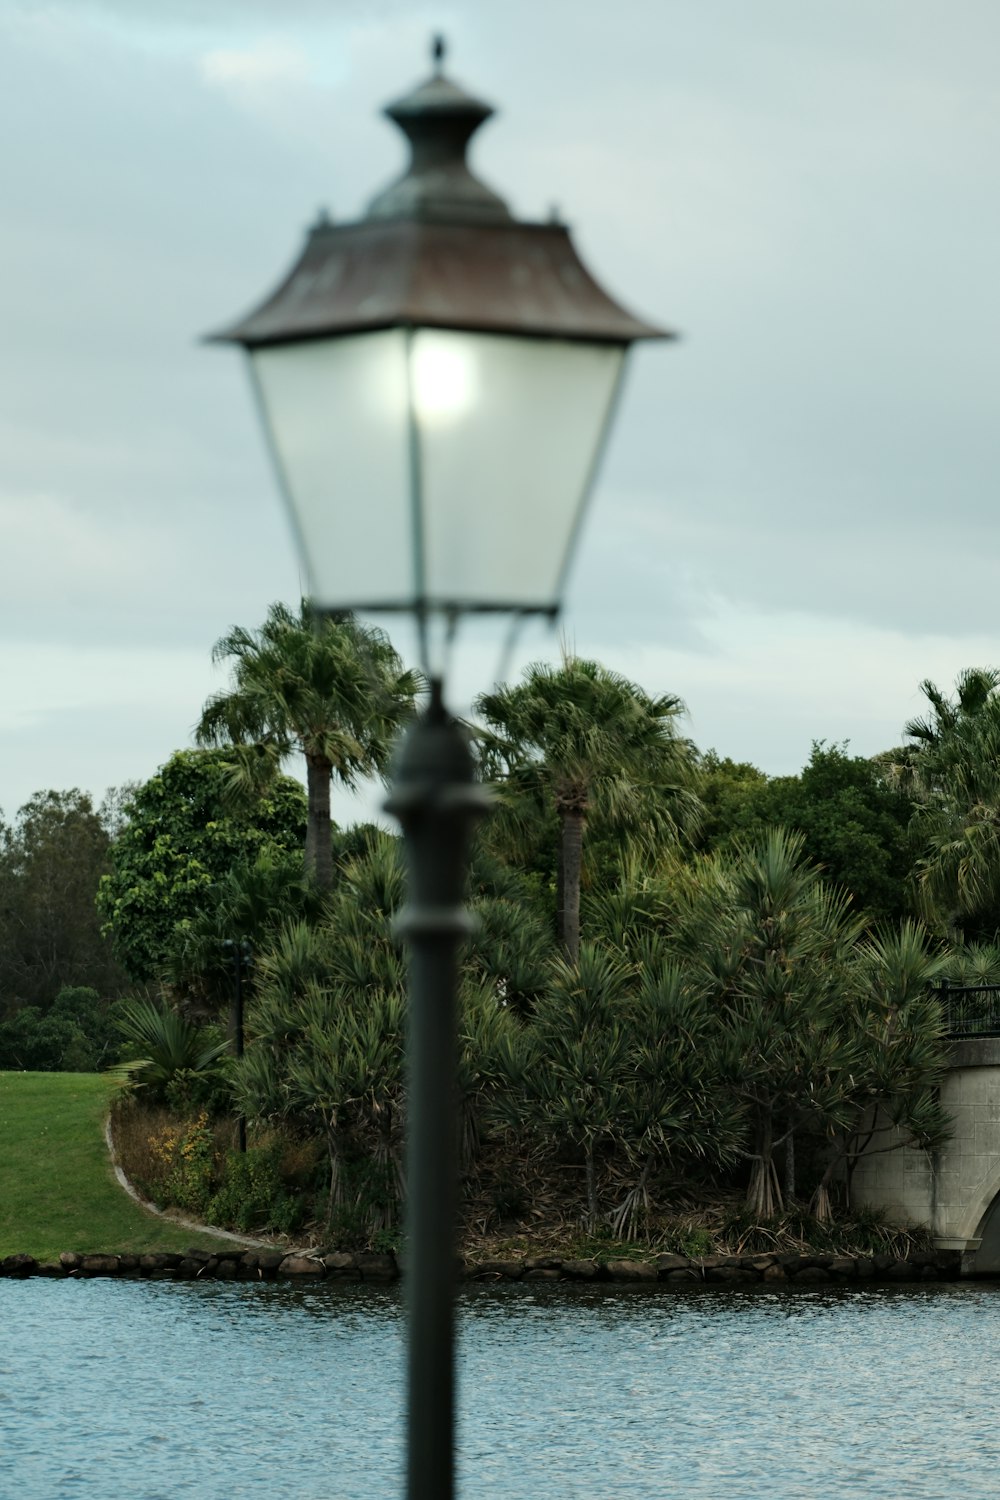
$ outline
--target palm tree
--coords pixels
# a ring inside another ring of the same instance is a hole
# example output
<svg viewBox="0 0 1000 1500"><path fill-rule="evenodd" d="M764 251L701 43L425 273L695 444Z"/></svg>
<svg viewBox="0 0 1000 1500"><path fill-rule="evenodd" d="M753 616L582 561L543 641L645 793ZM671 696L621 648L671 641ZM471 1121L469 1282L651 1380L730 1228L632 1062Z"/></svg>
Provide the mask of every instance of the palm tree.
<svg viewBox="0 0 1000 1500"><path fill-rule="evenodd" d="M908 722L904 731L908 738L916 740L919 748L938 748L945 737L965 720L973 718L981 712L1000 683L1000 671L994 668L969 668L961 672L956 680L956 700L950 700L929 678L920 684L920 689L931 706L932 713L925 719L916 718Z"/></svg>
<svg viewBox="0 0 1000 1500"><path fill-rule="evenodd" d="M957 699L949 700L929 681L921 685L934 711L927 719L911 721L905 728L910 740L907 771L917 804L912 826L921 854L914 873L923 915L940 927L951 931L961 918L994 931L1000 911L1000 692L1000 673L994 668L965 670L956 681Z"/></svg>
<svg viewBox="0 0 1000 1500"><path fill-rule="evenodd" d="M233 686L209 698L196 731L199 744L234 746L242 750L236 765L245 782L262 779L296 751L306 758L308 806L305 865L323 888L331 887L333 875L330 806L331 778L350 788L367 775L385 776L393 738L411 711L421 681L416 673L405 670L385 634L350 617L318 616L304 599L297 615L280 602L271 606L265 624L255 631L236 626L215 644L213 661L233 660Z"/></svg>
<svg viewBox="0 0 1000 1500"><path fill-rule="evenodd" d="M1000 683L1000 671L994 668L970 668L962 671L956 679L956 696L952 700L930 679L921 682L920 689L931 708L925 717L916 717L905 723L904 732L909 742L877 757L891 783L921 802L929 801L935 791L941 761L948 759L955 737L973 731Z"/></svg>
<svg viewBox="0 0 1000 1500"><path fill-rule="evenodd" d="M558 927L560 940L571 963L578 958L580 940L580 897L584 832L589 820L599 817L618 831L651 838L675 837L694 829L702 809L694 790L697 774L691 746L677 735L677 721L684 712L682 701L673 694L650 696L632 682L597 663L566 655L559 667L533 663L518 686L503 686L478 698L474 710L486 727L480 738L486 770L500 776L501 807L511 816L524 818L526 809L554 806L559 826L558 891Z"/></svg>

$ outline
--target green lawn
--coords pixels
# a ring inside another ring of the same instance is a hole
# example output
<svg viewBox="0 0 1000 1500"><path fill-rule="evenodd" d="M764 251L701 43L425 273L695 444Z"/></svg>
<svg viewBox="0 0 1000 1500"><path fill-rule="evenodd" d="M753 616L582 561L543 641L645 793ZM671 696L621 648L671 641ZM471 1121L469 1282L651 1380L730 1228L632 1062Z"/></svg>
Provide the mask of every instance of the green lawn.
<svg viewBox="0 0 1000 1500"><path fill-rule="evenodd" d="M181 1250L189 1246L218 1246L218 1237L181 1228L141 1208L118 1186L105 1144L104 1127L112 1084L101 1074L0 1073L0 1258L20 1251L50 1262L63 1250L103 1253Z"/></svg>

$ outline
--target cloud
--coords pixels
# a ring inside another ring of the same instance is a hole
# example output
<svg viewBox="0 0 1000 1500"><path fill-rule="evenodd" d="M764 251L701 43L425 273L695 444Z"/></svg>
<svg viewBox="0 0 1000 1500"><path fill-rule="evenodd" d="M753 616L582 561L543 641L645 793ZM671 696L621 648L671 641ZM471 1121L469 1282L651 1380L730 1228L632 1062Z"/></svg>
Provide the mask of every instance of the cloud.
<svg viewBox="0 0 1000 1500"><path fill-rule="evenodd" d="M199 71L207 83L224 87L255 87L277 83L281 84L303 82L311 76L312 68L308 54L301 46L275 38L263 38L250 47L241 49L218 49L206 52L199 59Z"/></svg>
<svg viewBox="0 0 1000 1500"><path fill-rule="evenodd" d="M528 215L559 201L595 274L629 305L682 330L681 344L638 352L572 579L566 626L575 648L690 701L694 738L777 771L802 764L813 737L847 738L872 751L896 739L924 675L950 684L961 667L990 660L1000 527L995 498L1000 436L992 411L1000 378L1000 305L993 294L1000 207L985 189L1000 149L1000 117L993 77L1000 12L991 0L851 0L823 9L792 0L716 0L712 6L583 0L447 0L434 16L415 0L170 0L52 0L9 6L0 18L0 112L8 121L0 302L0 638L19 689L9 698L0 801L44 783L94 785L153 768L184 736L202 701L198 664L230 623L257 624L273 598L295 599L297 570L235 358L194 348L194 338L257 302L297 251L299 231L323 202L342 220L397 171L404 148L375 111L427 72L426 37L440 26L454 43L454 75L502 109L475 149L484 176ZM109 683L134 681L133 664L80 656L121 643L191 649L193 693L179 716L148 699L107 706ZM498 669L500 638L457 661L451 700L461 709ZM513 664L558 653L558 640L536 633ZM47 655L10 656L27 641L47 644ZM101 710L78 701L86 683Z"/></svg>
<svg viewBox="0 0 1000 1500"><path fill-rule="evenodd" d="M577 646L581 655L593 655L653 691L677 691L689 708L688 730L698 747L756 763L770 774L794 773L807 761L813 740L849 741L852 753L867 756L901 743L903 724L923 707L918 682L928 677L949 689L963 667L992 664L998 654L995 635L985 629L957 640L935 632L932 621L922 637L802 610L762 611L716 599L713 614L701 621L711 649L695 654L662 638L623 644L610 635L582 634Z"/></svg>
<svg viewBox="0 0 1000 1500"><path fill-rule="evenodd" d="M360 16L372 13L386 15L398 9L403 0L336 0L335 6L328 0L171 0L171 4L154 7L143 6L134 0L48 0L48 9L103 16L138 30L149 29L168 31L174 29L213 31L275 22L330 23L334 9L341 16Z"/></svg>

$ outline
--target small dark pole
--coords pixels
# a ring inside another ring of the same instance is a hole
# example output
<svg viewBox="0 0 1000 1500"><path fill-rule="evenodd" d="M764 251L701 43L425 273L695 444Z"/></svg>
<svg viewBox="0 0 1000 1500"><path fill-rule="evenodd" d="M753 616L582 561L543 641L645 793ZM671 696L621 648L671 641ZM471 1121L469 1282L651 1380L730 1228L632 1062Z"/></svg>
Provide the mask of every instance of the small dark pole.
<svg viewBox="0 0 1000 1500"><path fill-rule="evenodd" d="M454 1492L454 1301L456 1274L457 1130L455 1083L457 1072L457 996L459 948L473 926L464 905L468 851L473 824L487 809L487 793L475 780L475 768L466 735L444 709L441 682L434 680L429 704L402 741L387 807L402 824L408 875L408 902L396 924L409 946L407 1194L408 1436L408 1500L450 1500Z"/></svg>
<svg viewBox="0 0 1000 1500"><path fill-rule="evenodd" d="M244 1054L243 968L251 962L251 950L249 942L245 940L224 940L223 946L234 967L233 1005L231 1015L231 1027L234 1055L239 1060ZM237 1149L245 1155L247 1149L246 1120L241 1113L237 1119Z"/></svg>

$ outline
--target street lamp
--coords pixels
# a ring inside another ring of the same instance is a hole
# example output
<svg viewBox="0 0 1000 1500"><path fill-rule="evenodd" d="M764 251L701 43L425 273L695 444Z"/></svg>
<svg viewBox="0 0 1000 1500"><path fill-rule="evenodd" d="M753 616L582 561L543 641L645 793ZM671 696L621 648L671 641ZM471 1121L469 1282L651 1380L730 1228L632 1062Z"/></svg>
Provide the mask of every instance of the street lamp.
<svg viewBox="0 0 1000 1500"><path fill-rule="evenodd" d="M238 1060L244 1055L244 1011L243 978L244 971L249 969L252 961L252 948L248 939L226 939L221 942L225 961L233 965L234 983L230 1013L230 1033L233 1046L233 1056ZM241 1113L237 1119L237 1149L242 1155L247 1152L246 1117Z"/></svg>
<svg viewBox="0 0 1000 1500"><path fill-rule="evenodd" d="M293 520L315 608L336 612L408 611L417 621L425 669L429 666L428 626L479 611L556 615L567 568L619 390L627 348L637 340L672 336L628 313L599 286L579 259L564 224L523 222L468 168L467 142L494 111L443 75L444 46L436 39L433 77L385 110L410 141L410 161L402 176L372 200L363 219L339 226L322 215L286 280L254 312L214 337L244 346L276 469ZM459 946L469 926L462 904L468 840L485 801L464 735L445 709L441 681L432 675L429 705L410 730L398 756L389 806L403 824L410 898L399 924L409 941L408 1148L409 1500L448 1500L452 1494L456 999Z"/></svg>

